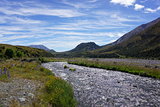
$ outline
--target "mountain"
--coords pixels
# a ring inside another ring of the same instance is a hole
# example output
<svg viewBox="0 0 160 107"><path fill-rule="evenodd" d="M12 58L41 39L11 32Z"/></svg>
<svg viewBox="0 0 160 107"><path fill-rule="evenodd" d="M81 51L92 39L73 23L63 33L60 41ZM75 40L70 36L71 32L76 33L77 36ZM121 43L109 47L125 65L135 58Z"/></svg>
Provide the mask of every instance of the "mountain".
<svg viewBox="0 0 160 107"><path fill-rule="evenodd" d="M82 43L78 45L73 49L67 52L81 52L94 50L100 48L100 46L99 46L93 42L90 42L86 43Z"/></svg>
<svg viewBox="0 0 160 107"><path fill-rule="evenodd" d="M43 45L30 45L29 47L35 48L42 49L46 51L50 51L50 49Z"/></svg>
<svg viewBox="0 0 160 107"><path fill-rule="evenodd" d="M136 28L123 36L117 40L117 41L110 44L106 45L103 47L99 49L95 50L91 52L90 52L88 56L93 57L126 57L151 58L160 58L160 18L159 18L155 20L146 24L144 24Z"/></svg>
<svg viewBox="0 0 160 107"><path fill-rule="evenodd" d="M56 53L56 57L81 57L86 56L87 52L90 51L97 49L98 49L101 47L99 46L93 42L89 42L87 43L82 43L78 45L73 49L69 51Z"/></svg>
<svg viewBox="0 0 160 107"><path fill-rule="evenodd" d="M41 49L39 49L23 46L16 46L5 44L0 44L0 59L3 58L12 58L16 57L14 58L21 57L53 57L53 53L52 55L51 53Z"/></svg>

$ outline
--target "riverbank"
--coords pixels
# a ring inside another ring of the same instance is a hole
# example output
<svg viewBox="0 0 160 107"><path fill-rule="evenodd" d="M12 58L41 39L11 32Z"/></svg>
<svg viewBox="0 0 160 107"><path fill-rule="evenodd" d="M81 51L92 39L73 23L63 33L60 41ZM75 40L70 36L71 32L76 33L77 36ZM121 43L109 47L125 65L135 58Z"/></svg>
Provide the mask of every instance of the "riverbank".
<svg viewBox="0 0 160 107"><path fill-rule="evenodd" d="M74 58L76 59L72 59L68 60L68 63L73 64L89 67L100 68L110 70L119 71L133 74L142 76L155 78L160 79L160 70L159 66L154 66L146 64L144 63L146 62L141 63L131 62L130 59L125 59L127 60L123 61L118 60L118 61L111 59L113 60L108 60L108 61L104 59L92 59L78 58ZM135 59L134 61L136 61Z"/></svg>
<svg viewBox="0 0 160 107"><path fill-rule="evenodd" d="M53 106L58 107L62 106L69 107L74 107L76 106L76 102L73 96L73 91L71 85L69 84L65 81L60 78L54 76L54 74L49 70L42 67L39 62L32 60L34 61L28 60L5 60L7 61L2 61L0 64L1 72L2 72L0 76L0 106L5 107L9 106L12 107L21 107L25 106L34 107L42 107ZM6 69L8 70L4 70L4 68ZM4 72L6 71L7 73Z"/></svg>

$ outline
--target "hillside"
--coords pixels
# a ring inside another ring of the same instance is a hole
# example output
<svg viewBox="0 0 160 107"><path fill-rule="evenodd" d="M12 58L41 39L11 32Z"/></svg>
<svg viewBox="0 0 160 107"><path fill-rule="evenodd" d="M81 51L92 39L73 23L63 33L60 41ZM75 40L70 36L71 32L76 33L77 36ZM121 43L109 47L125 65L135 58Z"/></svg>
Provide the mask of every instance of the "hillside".
<svg viewBox="0 0 160 107"><path fill-rule="evenodd" d="M92 51L93 50L98 49L101 47L99 46L93 42L89 42L87 43L82 43L78 45L73 49L69 51L56 53L56 56L59 57L82 57L87 55L88 53L88 51Z"/></svg>
<svg viewBox="0 0 160 107"><path fill-rule="evenodd" d="M99 46L92 42L88 43L82 43L80 44L75 48L69 51L55 54L58 57L91 57L110 58L126 58L130 57L137 58L153 58L160 59L160 18L146 24L139 26L133 30L123 36L116 41L112 43L103 46Z"/></svg>
<svg viewBox="0 0 160 107"><path fill-rule="evenodd" d="M94 50L100 48L100 46L99 46L93 42L90 42L86 43L82 43L78 45L73 49L67 52L81 52Z"/></svg>
<svg viewBox="0 0 160 107"><path fill-rule="evenodd" d="M155 20L146 24L144 24L136 28L130 32L126 34L119 39L115 42L105 46L103 48L96 50L92 51L89 56L94 57L130 57L147 58L160 58L160 18L159 18Z"/></svg>
<svg viewBox="0 0 160 107"><path fill-rule="evenodd" d="M44 50L40 49L33 48L22 46L16 46L4 44L0 44L0 58L5 58L20 57L50 57L54 56L50 53Z"/></svg>

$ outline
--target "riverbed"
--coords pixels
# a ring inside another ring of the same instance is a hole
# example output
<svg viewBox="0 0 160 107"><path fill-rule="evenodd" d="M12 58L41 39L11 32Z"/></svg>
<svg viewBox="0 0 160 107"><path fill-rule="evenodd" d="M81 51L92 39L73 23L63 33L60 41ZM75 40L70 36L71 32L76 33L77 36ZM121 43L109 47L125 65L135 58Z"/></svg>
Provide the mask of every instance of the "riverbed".
<svg viewBox="0 0 160 107"><path fill-rule="evenodd" d="M67 81L73 86L75 98L77 99L78 103L78 107L136 107L134 106L143 107L160 107L160 80L151 78L134 75L117 71L106 70L102 69L85 67L76 65L69 64L66 62L51 62L42 64L45 68L52 70L55 75ZM68 69L70 68L74 68L77 70L75 71L71 71ZM64 65L68 66L69 68L68 68L64 69Z"/></svg>

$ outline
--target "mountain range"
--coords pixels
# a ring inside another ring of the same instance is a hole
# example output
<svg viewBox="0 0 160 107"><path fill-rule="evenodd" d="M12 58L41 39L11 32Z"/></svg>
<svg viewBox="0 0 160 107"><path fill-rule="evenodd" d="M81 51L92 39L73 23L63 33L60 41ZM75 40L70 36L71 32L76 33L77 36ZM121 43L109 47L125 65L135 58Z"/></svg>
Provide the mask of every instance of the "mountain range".
<svg viewBox="0 0 160 107"><path fill-rule="evenodd" d="M19 53L23 53L25 57L48 57L46 56L53 57L53 56L60 57L85 57L104 58L131 58L153 58L160 59L160 18L145 24L141 25L129 32L124 35L114 42L103 46L99 46L93 42L83 43L82 43L78 45L73 49L65 52L54 52L56 51L50 49L43 45L31 45L27 47L23 46L15 46L3 44L0 44L0 57L5 57L5 53L7 49L11 49L18 55Z"/></svg>
<svg viewBox="0 0 160 107"><path fill-rule="evenodd" d="M65 52L57 53L56 56L59 57L98 57L102 58L111 57L122 58L126 57L145 58L160 58L160 18L157 19L153 21L139 26L133 30L119 38L118 40L114 42L103 46L99 46L92 42L86 43L82 43L80 44L75 48L69 51Z"/></svg>

